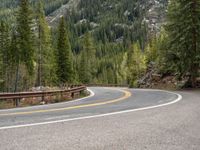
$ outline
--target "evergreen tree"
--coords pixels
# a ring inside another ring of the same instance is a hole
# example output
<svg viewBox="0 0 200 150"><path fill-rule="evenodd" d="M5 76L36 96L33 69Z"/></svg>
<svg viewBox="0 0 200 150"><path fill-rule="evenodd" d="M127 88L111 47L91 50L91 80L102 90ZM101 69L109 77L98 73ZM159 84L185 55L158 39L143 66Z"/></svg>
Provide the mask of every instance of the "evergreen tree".
<svg viewBox="0 0 200 150"><path fill-rule="evenodd" d="M169 40L169 47L170 49L167 54L171 56L168 61L171 62L174 67L176 72L177 72L182 76L187 75L185 74L190 73L190 78L189 80L190 86L195 87L197 83L196 84L196 79L198 75L198 71L200 66L200 1L198 0L171 0L169 5L168 12L168 16L167 20L168 22L166 28Z"/></svg>
<svg viewBox="0 0 200 150"><path fill-rule="evenodd" d="M91 83L95 82L96 72L97 74L96 55L96 50L94 45L93 40L90 33L86 33L86 35L85 35L82 43L83 47L82 53L81 54L80 69L79 73L80 81L83 83Z"/></svg>
<svg viewBox="0 0 200 150"><path fill-rule="evenodd" d="M50 30L47 23L45 17L45 15L43 3L41 0L38 2L37 17L37 30L38 34L37 46L38 51L37 54L37 75L36 86L44 86L51 83L53 81L54 75L54 69L53 71L54 64L54 60L51 42L51 37Z"/></svg>
<svg viewBox="0 0 200 150"><path fill-rule="evenodd" d="M19 8L17 16L17 35L19 47L19 60L16 62L20 63L17 65L18 67L16 75L16 80L22 72L26 72L28 73L24 73L21 81L21 88L28 88L29 85L30 87L31 79L32 74L33 76L34 70L34 39L33 24L33 20L32 11L30 5L29 0L20 0L19 3Z"/></svg>
<svg viewBox="0 0 200 150"><path fill-rule="evenodd" d="M96 61L95 63L96 55L96 49L95 49L93 41L90 33L87 33L84 38L83 49L83 51L85 51L87 55L87 66L90 73L89 73L92 78L94 78L96 74Z"/></svg>
<svg viewBox="0 0 200 150"><path fill-rule="evenodd" d="M9 26L3 21L1 21L0 26L0 69L1 75L0 73L1 80L0 82L2 83L1 85L4 91L8 91L8 86L10 85L8 85L9 65L9 49L10 43Z"/></svg>
<svg viewBox="0 0 200 150"><path fill-rule="evenodd" d="M18 89L17 90L18 86L19 75L20 63L20 52L21 52L19 48L19 41L18 41L19 39L16 32L14 31L13 30L12 35L10 49L10 57L11 67L13 71L13 77L14 81L11 81L12 84L11 85L13 90L12 91L12 92L16 92Z"/></svg>
<svg viewBox="0 0 200 150"><path fill-rule="evenodd" d="M65 24L64 17L62 17L60 21L59 28L58 43L56 55L57 69L57 75L59 83L72 83L74 78L73 68L72 57L72 53L71 46L69 40L68 35Z"/></svg>
<svg viewBox="0 0 200 150"><path fill-rule="evenodd" d="M88 59L87 52L85 51L83 51L81 55L81 58L79 66L79 78L82 83L86 84L90 83L91 79L91 75L88 65Z"/></svg>
<svg viewBox="0 0 200 150"><path fill-rule="evenodd" d="M128 83L131 87L135 87L137 86L137 82L144 73L146 69L146 58L144 54L140 48L139 43L135 43L130 49L128 53L127 61L128 69L128 78L127 76Z"/></svg>
<svg viewBox="0 0 200 150"><path fill-rule="evenodd" d="M33 61L34 55L34 35L32 29L33 20L32 15L32 11L30 7L29 0L20 0L19 5L20 3L20 7L18 12L17 21L17 29L19 36L19 43L21 54L21 58L20 58L22 63L25 63L25 65L28 71L29 75L32 75L34 70L34 59Z"/></svg>

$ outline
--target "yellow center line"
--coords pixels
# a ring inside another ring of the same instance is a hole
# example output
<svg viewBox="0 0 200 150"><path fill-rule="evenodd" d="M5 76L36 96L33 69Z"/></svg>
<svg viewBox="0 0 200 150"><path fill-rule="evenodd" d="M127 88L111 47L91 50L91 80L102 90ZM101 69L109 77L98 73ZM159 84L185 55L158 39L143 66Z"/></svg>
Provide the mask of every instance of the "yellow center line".
<svg viewBox="0 0 200 150"><path fill-rule="evenodd" d="M23 112L10 113L4 114L0 114L0 116L4 116L19 115L25 115L37 113L42 113L49 112L62 111L76 109L90 107L98 106L103 105L114 103L124 100L125 100L131 96L131 93L129 91L117 89L119 91L123 92L124 94L124 96L119 98L103 102L88 104L86 104L74 106L62 108L51 109L39 110L38 110Z"/></svg>

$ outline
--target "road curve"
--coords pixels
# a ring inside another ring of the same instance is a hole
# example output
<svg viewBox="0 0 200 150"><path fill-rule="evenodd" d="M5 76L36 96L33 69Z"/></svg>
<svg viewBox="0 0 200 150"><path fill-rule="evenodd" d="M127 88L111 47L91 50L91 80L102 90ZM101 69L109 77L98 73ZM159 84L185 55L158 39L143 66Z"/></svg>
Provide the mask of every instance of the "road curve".
<svg viewBox="0 0 200 150"><path fill-rule="evenodd" d="M76 149L89 149L93 150L98 149L131 149L177 149L184 150L195 149L195 150L200 148L200 106L200 92L179 92L180 94L165 91L153 90L132 89L120 88L101 88L95 87L91 89L95 94L87 98L70 102L39 106L6 110L0 110L0 136L1 140L0 145L0 149L28 149L32 150L43 149L61 149L65 150Z"/></svg>

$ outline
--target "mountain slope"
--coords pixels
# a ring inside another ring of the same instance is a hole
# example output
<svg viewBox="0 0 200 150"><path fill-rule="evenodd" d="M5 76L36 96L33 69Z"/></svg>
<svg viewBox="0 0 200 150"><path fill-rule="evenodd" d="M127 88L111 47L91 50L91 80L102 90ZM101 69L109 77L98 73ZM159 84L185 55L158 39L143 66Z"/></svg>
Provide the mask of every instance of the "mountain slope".
<svg viewBox="0 0 200 150"><path fill-rule="evenodd" d="M15 13L18 7L19 1L20 0L0 0L0 19L1 17L0 21L2 19L6 19L10 21L12 21L15 17ZM70 0L43 0L43 1L45 5L45 11L46 15L47 15L53 12L58 9L64 4L65 4ZM34 8L34 5L40 0L30 0L31 3Z"/></svg>
<svg viewBox="0 0 200 150"><path fill-rule="evenodd" d="M68 34L73 54L74 73L76 82L82 82L87 80L82 79L82 74L81 70L83 70L90 75L91 83L109 83L122 84L127 83L127 75L129 72L127 65L128 59L132 57L128 55L133 53L132 47L138 47L138 55L142 55L143 52L152 35L156 34L160 29L160 25L163 23L167 5L167 0L44 0L46 17L52 32L52 46L54 50L58 50L57 44L58 34L57 26L61 16L64 16L67 23ZM1 19L7 19L8 24L12 24L14 31L16 26L15 13L18 7L17 1L9 0L0 0L0 7L2 8L0 12ZM38 0L31 0L34 21L36 20L35 15L37 11L35 5ZM92 64L88 63L92 59ZM37 43L37 39L34 39ZM39 58L35 58L36 61Z"/></svg>

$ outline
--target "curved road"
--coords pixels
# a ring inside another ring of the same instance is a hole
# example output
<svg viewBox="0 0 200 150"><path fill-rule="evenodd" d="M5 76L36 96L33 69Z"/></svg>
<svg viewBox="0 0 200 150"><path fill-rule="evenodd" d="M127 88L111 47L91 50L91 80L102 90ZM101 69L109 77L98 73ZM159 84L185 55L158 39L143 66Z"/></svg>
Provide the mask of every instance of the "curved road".
<svg viewBox="0 0 200 150"><path fill-rule="evenodd" d="M0 150L14 150L18 149L41 150L51 149L66 150L76 149L91 150L113 149L126 150L136 150L140 149L165 150L200 150L200 91L182 91L177 94L171 92L156 90L129 89L123 88L101 88L95 87L91 89L93 94L86 98L69 102L48 105L6 110L0 110Z"/></svg>

